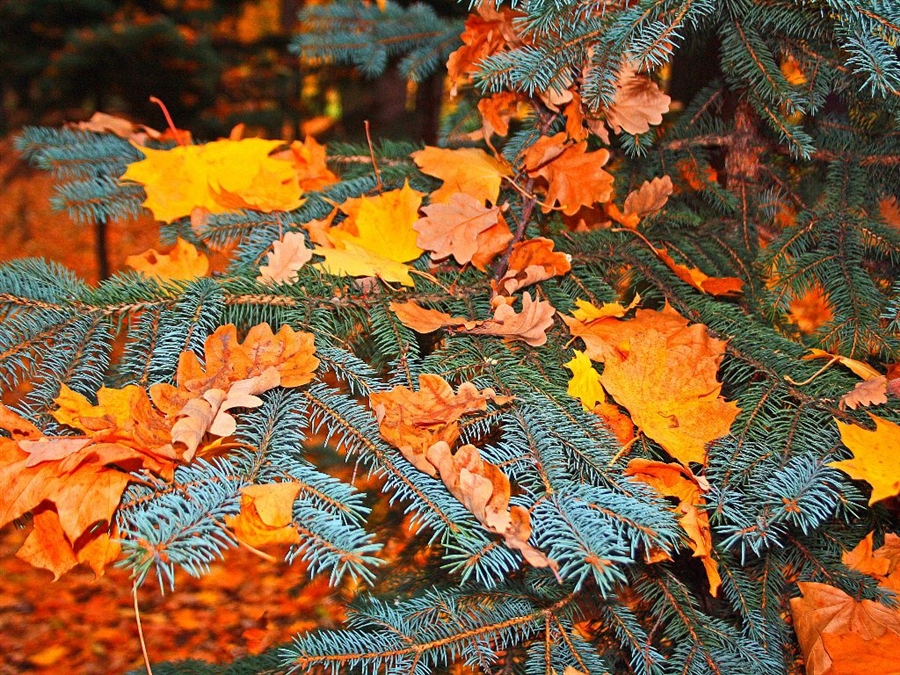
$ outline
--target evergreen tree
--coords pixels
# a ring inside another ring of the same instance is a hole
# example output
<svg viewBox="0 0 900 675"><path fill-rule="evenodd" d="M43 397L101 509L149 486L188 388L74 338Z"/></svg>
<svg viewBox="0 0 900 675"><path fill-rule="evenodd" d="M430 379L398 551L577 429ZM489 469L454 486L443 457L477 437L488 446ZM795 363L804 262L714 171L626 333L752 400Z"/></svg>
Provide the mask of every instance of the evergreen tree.
<svg viewBox="0 0 900 675"><path fill-rule="evenodd" d="M201 214L173 211L157 190L186 179L174 162L159 183L134 167L173 144L162 138L142 148L109 133L30 127L18 139L24 156L57 176L59 206L85 220L133 214L148 195L167 243L230 251L231 266L221 275L172 281L135 273L119 274L93 288L41 260L18 261L0 268L0 372L6 387L31 386L0 422L7 430L0 480L13 481L38 443L93 455L78 465L137 470L103 532L117 538L136 580L172 584L176 566L196 575L264 518L263 496L287 489L289 558L305 560L309 573L360 584L344 629L303 634L276 654L222 668L195 663L169 664L158 672L217 672L560 673L796 673L812 652L797 640L803 598L824 587L896 613L896 598L875 572L853 568L844 556L872 532L876 548L897 532L900 209L896 200L900 159L900 5L880 0L646 0L611 3L531 0L512 9L481 6L461 25L425 7L344 3L306 9L294 48L309 63L351 63L373 77L396 59L409 80L422 81L447 64L455 97L447 102L440 150L393 143L328 146L329 165L299 199L279 209L251 191L232 197L222 173ZM139 466L96 446L100 428L133 450L138 433L108 401L126 389L169 445L142 442ZM436 245L435 223L456 208L489 220L476 231ZM283 275L272 270L296 238L317 257ZM335 458L371 474L365 482L332 469ZM293 365L306 336L315 341L315 360ZM57 523L68 533L62 500L54 495ZM316 145L293 145L308 164ZM257 356L275 342L278 358ZM62 461L54 454L28 470Z"/></svg>

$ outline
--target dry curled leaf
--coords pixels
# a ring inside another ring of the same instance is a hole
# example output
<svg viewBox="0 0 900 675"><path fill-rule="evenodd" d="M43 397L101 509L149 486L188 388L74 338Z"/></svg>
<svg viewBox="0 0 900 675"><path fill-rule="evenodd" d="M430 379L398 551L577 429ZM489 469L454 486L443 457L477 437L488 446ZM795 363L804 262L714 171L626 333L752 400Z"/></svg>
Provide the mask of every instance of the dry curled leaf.
<svg viewBox="0 0 900 675"><path fill-rule="evenodd" d="M403 324L419 333L423 334L432 332L441 328L459 328L467 330L474 328L483 322L470 320L460 317L453 317L449 314L432 309L424 308L413 299L403 303L391 302L389 307Z"/></svg>
<svg viewBox="0 0 900 675"><path fill-rule="evenodd" d="M237 516L226 516L225 522L232 530L238 540L252 547L275 545L296 544L300 542L300 536L293 519L293 504L302 488L299 482L284 482L248 485L241 489L241 510Z"/></svg>
<svg viewBox="0 0 900 675"><path fill-rule="evenodd" d="M508 547L519 551L530 565L537 567L549 567L556 570L556 564L528 543L532 530L528 510L520 506L510 506L511 487L509 479L498 467L484 460L475 446L468 444L460 447L454 454L446 441L438 441L426 450L426 459L434 468L449 492L465 506L487 530L503 536Z"/></svg>
<svg viewBox="0 0 900 675"><path fill-rule="evenodd" d="M451 86L451 97L456 95L458 87L469 82L479 63L482 59L505 50L512 44L517 42L513 21L524 15L509 8L496 9L491 3L484 3L467 17L464 30L460 37L463 45L450 54L447 63L448 78Z"/></svg>
<svg viewBox="0 0 900 675"><path fill-rule="evenodd" d="M538 237L515 243L509 258L507 271L498 284L504 294L509 295L529 285L557 276L565 275L571 268L571 256L562 252L554 251L555 243L549 239Z"/></svg>
<svg viewBox="0 0 900 675"><path fill-rule="evenodd" d="M414 391L402 386L395 387L389 392L377 392L369 395L369 402L375 412L381 435L386 441L400 450L404 457L420 470L432 476L436 476L436 470L425 457L426 450L440 440L452 446L459 437L458 421L463 415L486 410L488 400L502 406L511 399L497 396L493 390L487 389L480 391L470 382L461 384L455 394L449 383L439 376L430 374L421 374L419 378L419 389Z"/></svg>
<svg viewBox="0 0 900 675"><path fill-rule="evenodd" d="M741 293L743 284L741 279L734 277L710 277L699 269L676 263L667 252L665 248L653 248L654 252L675 274L678 278L694 288L706 294L722 297L730 297Z"/></svg>
<svg viewBox="0 0 900 675"><path fill-rule="evenodd" d="M666 175L645 182L636 190L629 193L625 200L622 211L618 210L614 203L610 203L607 208L610 217L626 227L635 228L642 219L651 214L661 210L667 202L669 197L673 192L673 184L670 176Z"/></svg>
<svg viewBox="0 0 900 675"><path fill-rule="evenodd" d="M706 572L712 596L716 597L721 581L718 565L712 555L713 546L708 513L704 508L706 503L702 494L710 488L704 479L699 479L687 468L679 464L659 462L640 458L631 459L625 470L625 474L651 486L664 496L677 498L680 502L674 510L680 514L680 524L688 535L688 544L694 552L694 557L700 558Z"/></svg>

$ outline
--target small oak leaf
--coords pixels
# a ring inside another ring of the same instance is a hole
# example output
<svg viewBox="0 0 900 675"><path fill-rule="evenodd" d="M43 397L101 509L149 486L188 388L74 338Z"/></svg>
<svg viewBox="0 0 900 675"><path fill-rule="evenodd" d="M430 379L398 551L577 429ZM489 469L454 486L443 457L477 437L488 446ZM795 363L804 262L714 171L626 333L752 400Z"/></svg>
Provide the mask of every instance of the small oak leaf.
<svg viewBox="0 0 900 675"><path fill-rule="evenodd" d="M860 382L849 392L841 396L839 403L843 406L854 410L860 407L866 407L872 405L881 405L887 403L888 380L884 374L879 376Z"/></svg>
<svg viewBox="0 0 900 675"><path fill-rule="evenodd" d="M658 85L646 75L638 73L636 67L630 63L625 63L619 71L616 84L616 94L613 105L606 110L606 121L617 134L623 130L630 134L641 134L649 130L651 125L657 125L662 122L663 116L669 109L671 98L662 92Z"/></svg>
<svg viewBox="0 0 900 675"><path fill-rule="evenodd" d="M272 250L267 256L267 261L265 265L260 266L260 273L256 280L265 283L291 283L297 281L298 277L297 272L312 258L313 250L306 247L306 240L303 234L296 232L288 232L281 238L273 243Z"/></svg>
<svg viewBox="0 0 900 675"><path fill-rule="evenodd" d="M673 184L670 176L666 175L645 182L636 190L630 192L626 198L621 213L613 202L606 207L610 217L626 227L635 228L640 220L651 214L661 210L667 202L669 197L673 192Z"/></svg>
<svg viewBox="0 0 900 675"><path fill-rule="evenodd" d="M522 297L522 311L518 314L507 302L500 302L496 307L492 319L484 321L482 325L469 331L470 334L497 335L512 340L521 340L534 347L542 346L547 340L546 331L552 326L555 310L550 303L542 300L532 301L530 294L526 292Z"/></svg>
<svg viewBox="0 0 900 675"><path fill-rule="evenodd" d="M500 209L496 207L485 207L483 202L465 193L460 192L452 195L447 203L434 203L421 209L427 216L416 221L412 227L418 234L416 245L430 252L433 260L440 260L452 255L458 264L463 265L472 261L479 249L479 235L497 224L500 217Z"/></svg>
<svg viewBox="0 0 900 675"><path fill-rule="evenodd" d="M505 294L509 295L526 286L557 276L565 275L571 268L571 256L565 253L554 251L554 242L549 239L538 237L514 243L508 262L508 269L503 278L499 281L499 285Z"/></svg>
<svg viewBox="0 0 900 675"><path fill-rule="evenodd" d="M503 178L512 175L509 166L478 148L446 149L427 146L422 150L414 152L411 156L422 172L440 179L444 181L441 187L429 195L432 204L449 202L452 196L457 193L467 194L482 204L486 201L496 205Z"/></svg>
<svg viewBox="0 0 900 675"><path fill-rule="evenodd" d="M158 253L155 249L150 249L144 253L128 256L125 262L129 267L150 277L154 277L164 281L173 280L188 280L206 275L209 269L209 262L207 257L204 253L200 252L190 243L178 237L175 247L167 254Z"/></svg>
<svg viewBox="0 0 900 675"><path fill-rule="evenodd" d="M828 464L848 474L851 478L868 482L872 487L869 505L900 493L900 425L878 417L869 413L875 424L875 430L868 430L860 426L837 421L842 443L854 453L852 459L829 462Z"/></svg>

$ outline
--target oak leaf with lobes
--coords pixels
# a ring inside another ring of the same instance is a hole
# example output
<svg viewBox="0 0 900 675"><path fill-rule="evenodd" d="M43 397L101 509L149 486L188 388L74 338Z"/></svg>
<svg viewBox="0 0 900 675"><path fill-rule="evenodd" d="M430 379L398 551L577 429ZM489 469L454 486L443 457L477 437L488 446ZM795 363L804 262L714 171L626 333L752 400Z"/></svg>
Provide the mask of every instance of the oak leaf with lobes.
<svg viewBox="0 0 900 675"><path fill-rule="evenodd" d="M440 260L452 255L456 262L461 265L471 262L481 253L481 258L488 254L492 257L502 251L513 235L506 226L498 207L485 207L482 202L465 193L454 193L447 203L436 203L423 207L426 217L417 220L412 227L419 233L416 242L419 247L432 252L432 260ZM502 249L493 245L492 250L485 250L485 245L490 243L482 235L499 225L501 234L505 232L505 241Z"/></svg>
<svg viewBox="0 0 900 675"><path fill-rule="evenodd" d="M588 153L586 140L568 144L566 133L561 132L551 137L542 136L524 153L524 167L530 177L547 179L547 202L542 205L542 211L549 212L557 202L561 211L568 215L574 215L581 207L609 201L612 194L613 176L602 169L611 156L605 148Z"/></svg>

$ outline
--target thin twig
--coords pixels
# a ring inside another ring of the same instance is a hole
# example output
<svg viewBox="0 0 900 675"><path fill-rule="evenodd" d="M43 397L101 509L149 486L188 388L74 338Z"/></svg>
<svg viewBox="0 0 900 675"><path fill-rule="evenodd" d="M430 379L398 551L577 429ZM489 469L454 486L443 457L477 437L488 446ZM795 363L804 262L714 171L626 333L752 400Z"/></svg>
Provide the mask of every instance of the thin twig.
<svg viewBox="0 0 900 675"><path fill-rule="evenodd" d="M376 179L376 188L380 194L383 190L383 185L381 181L380 174L376 161L374 149L370 133L370 128L369 121L365 119L364 124L367 141L370 152L371 159Z"/></svg>
<svg viewBox="0 0 900 675"><path fill-rule="evenodd" d="M188 145L181 131L177 129L171 116L165 104L158 98L154 96L150 96L149 99L152 103L159 105L163 113L168 125L173 134L178 145L182 147Z"/></svg>
<svg viewBox="0 0 900 675"><path fill-rule="evenodd" d="M138 634L145 666L148 675L153 675L142 627L138 602L137 589L137 583L134 582L132 591L133 603Z"/></svg>

